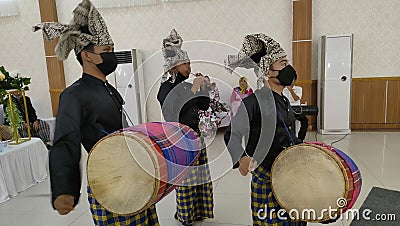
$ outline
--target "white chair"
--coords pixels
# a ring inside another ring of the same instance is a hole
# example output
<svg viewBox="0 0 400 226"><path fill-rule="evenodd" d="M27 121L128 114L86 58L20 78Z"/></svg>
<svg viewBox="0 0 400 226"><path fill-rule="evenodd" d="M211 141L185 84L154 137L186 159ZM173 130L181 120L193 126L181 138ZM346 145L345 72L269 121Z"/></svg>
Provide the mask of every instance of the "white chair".
<svg viewBox="0 0 400 226"><path fill-rule="evenodd" d="M44 121L48 123L49 124L50 134L50 141L47 143L51 145L53 144L54 136L55 129L56 119L55 117L49 117L51 118L41 119Z"/></svg>

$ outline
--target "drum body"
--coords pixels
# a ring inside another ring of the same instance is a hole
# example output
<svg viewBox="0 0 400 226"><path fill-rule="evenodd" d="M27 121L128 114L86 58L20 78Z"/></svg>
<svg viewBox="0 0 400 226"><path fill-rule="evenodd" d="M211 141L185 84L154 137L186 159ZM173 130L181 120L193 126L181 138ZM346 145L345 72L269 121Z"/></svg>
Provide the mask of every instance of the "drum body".
<svg viewBox="0 0 400 226"><path fill-rule="evenodd" d="M318 222L331 221L337 219L345 212L353 206L358 197L361 190L362 181L360 172L353 160L339 149L330 146L323 143L305 143L292 146L283 151L276 159L271 170L271 183L273 192L277 201L292 217L303 221L314 222Z"/></svg>
<svg viewBox="0 0 400 226"><path fill-rule="evenodd" d="M168 122L153 122L139 125L121 130L109 135L98 141L89 154L87 164L87 171L88 183L96 200L106 209L113 213L121 215L133 215L141 212L156 203L171 192L181 181L187 172L189 166L195 164L200 152L199 141L195 132L188 127L178 123Z"/></svg>

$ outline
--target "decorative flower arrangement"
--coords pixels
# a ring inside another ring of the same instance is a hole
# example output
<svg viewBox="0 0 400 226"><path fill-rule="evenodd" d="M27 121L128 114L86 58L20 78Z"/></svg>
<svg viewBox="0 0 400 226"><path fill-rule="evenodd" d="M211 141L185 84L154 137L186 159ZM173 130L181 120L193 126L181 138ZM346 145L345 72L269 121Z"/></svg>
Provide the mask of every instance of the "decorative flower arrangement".
<svg viewBox="0 0 400 226"><path fill-rule="evenodd" d="M21 77L19 71L14 71L9 73L2 65L0 68L0 99L1 103L5 105L5 117L10 126L11 130L14 135L14 128L18 128L24 120L15 103L12 101L12 111L7 98L7 90L22 90L26 91L29 90L29 85L32 79L28 77ZM13 121L11 115L14 115ZM14 139L18 139L18 137L14 137Z"/></svg>
<svg viewBox="0 0 400 226"><path fill-rule="evenodd" d="M0 93L1 101L4 105L4 99L7 93L7 90L25 90L25 91L29 90L29 85L31 81L31 77L22 77L18 71L14 71L9 73L4 67L5 66L1 66L0 69Z"/></svg>

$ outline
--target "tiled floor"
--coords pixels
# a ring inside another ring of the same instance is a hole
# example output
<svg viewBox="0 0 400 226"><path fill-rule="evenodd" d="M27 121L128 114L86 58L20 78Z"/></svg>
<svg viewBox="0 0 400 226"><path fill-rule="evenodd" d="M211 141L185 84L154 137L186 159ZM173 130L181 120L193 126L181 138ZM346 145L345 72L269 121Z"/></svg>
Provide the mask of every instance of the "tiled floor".
<svg viewBox="0 0 400 226"><path fill-rule="evenodd" d="M400 167L398 163L400 156L400 133L368 132L369 133L354 132L333 145L348 153L357 164L362 173L363 185L361 194L354 208L359 208L373 186L381 187L400 191L400 182L398 174ZM218 134L213 141L209 141L210 145L208 150L212 176L214 180L215 220L195 224L200 226L251 225L250 198L250 176L242 177L237 170L230 170L231 166L230 160L222 140L222 134ZM80 202L74 211L66 216L60 216L51 208L49 196L49 179L36 185L8 201L0 205L0 226L18 226L22 225L45 226L60 226L69 225L78 226L93 225L88 207L86 191L83 192ZM173 215L175 208L175 196L174 192L157 204L157 209L161 226L179 226L178 222L173 219ZM315 132L310 132L307 136L306 141L313 141L317 139L328 144L343 137L339 135L319 135L315 136ZM340 221L329 225L349 225L350 221Z"/></svg>

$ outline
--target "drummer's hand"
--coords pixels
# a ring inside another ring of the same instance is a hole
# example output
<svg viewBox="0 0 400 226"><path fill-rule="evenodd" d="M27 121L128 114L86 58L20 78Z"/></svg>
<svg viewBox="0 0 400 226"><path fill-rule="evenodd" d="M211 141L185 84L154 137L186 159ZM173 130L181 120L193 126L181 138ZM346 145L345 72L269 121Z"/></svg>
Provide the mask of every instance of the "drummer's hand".
<svg viewBox="0 0 400 226"><path fill-rule="evenodd" d="M249 171L252 172L256 169L257 165L257 162L253 157L249 166Z"/></svg>
<svg viewBox="0 0 400 226"><path fill-rule="evenodd" d="M204 77L205 76L201 73L195 73L195 75L194 73L195 77L199 77L200 76Z"/></svg>
<svg viewBox="0 0 400 226"><path fill-rule="evenodd" d="M253 171L256 167L257 163L253 158L248 156L243 156L239 161L239 170L242 175L245 176L247 175L249 171Z"/></svg>
<svg viewBox="0 0 400 226"><path fill-rule="evenodd" d="M204 76L202 76L199 72L197 75L196 73L196 77L193 81L193 84L191 90L194 94L199 90L201 85L205 80Z"/></svg>
<svg viewBox="0 0 400 226"><path fill-rule="evenodd" d="M65 215L72 211L74 209L73 204L74 206L74 196L66 194L58 195L54 202L54 206L60 215Z"/></svg>

